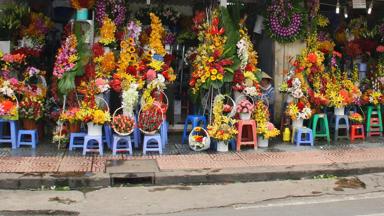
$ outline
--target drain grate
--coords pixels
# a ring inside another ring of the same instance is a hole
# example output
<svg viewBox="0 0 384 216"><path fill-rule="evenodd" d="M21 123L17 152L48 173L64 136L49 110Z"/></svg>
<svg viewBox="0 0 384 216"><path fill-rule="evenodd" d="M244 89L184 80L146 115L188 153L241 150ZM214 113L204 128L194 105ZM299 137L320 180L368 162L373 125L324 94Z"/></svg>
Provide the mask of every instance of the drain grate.
<svg viewBox="0 0 384 216"><path fill-rule="evenodd" d="M110 174L111 184L111 186L130 185L138 185L136 184L145 185L152 185L155 183L154 172L148 173L142 172L144 173L119 173L121 174L116 173Z"/></svg>

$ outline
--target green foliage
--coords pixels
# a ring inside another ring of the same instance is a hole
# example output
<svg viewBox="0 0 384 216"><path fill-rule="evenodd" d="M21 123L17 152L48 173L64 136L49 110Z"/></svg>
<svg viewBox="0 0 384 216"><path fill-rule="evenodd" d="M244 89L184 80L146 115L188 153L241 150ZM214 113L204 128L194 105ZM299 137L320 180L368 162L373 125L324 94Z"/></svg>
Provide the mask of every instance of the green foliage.
<svg viewBox="0 0 384 216"><path fill-rule="evenodd" d="M25 5L27 4L19 2L17 3L9 3L0 5L0 39L5 40L9 40L12 38L12 34L18 30L22 24L23 21L25 17L30 11L30 9Z"/></svg>
<svg viewBox="0 0 384 216"><path fill-rule="evenodd" d="M239 29L239 25L234 23L229 12L227 8L221 7L221 17L220 21L221 21L220 25L225 28L225 34L227 38L226 45L225 43L224 50L223 55L222 55L224 59L227 58L231 59L235 62L231 68L235 71L237 69L240 63L240 61L237 55L237 48L236 44L240 39Z"/></svg>

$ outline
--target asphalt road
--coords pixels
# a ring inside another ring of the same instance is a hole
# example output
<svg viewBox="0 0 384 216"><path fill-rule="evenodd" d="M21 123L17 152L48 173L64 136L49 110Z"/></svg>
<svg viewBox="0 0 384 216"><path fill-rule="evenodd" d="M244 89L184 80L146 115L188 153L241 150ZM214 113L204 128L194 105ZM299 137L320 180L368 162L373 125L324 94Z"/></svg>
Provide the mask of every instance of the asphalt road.
<svg viewBox="0 0 384 216"><path fill-rule="evenodd" d="M370 194L365 194L337 197L332 196L330 197L308 198L289 199L275 202L268 202L256 205L248 205L219 208L215 208L184 212L182 213L170 214L170 216L232 216L281 216L330 216L384 216L384 193L374 193Z"/></svg>

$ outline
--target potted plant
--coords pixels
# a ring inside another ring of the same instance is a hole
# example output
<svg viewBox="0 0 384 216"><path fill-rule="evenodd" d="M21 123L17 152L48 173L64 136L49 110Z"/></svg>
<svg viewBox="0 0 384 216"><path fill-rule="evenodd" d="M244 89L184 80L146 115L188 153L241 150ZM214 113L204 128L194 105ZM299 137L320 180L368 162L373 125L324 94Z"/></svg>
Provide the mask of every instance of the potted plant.
<svg viewBox="0 0 384 216"><path fill-rule="evenodd" d="M29 8L22 4L18 3L6 3L8 4L3 4L1 9L0 10L0 50L1 50L5 53L10 53L11 41L14 37L13 36L21 26L24 16L29 13Z"/></svg>
<svg viewBox="0 0 384 216"><path fill-rule="evenodd" d="M239 113L241 121L242 120L249 120L251 117L251 115L254 110L254 106L251 102L246 99L244 99L238 104L237 104L236 109L237 113Z"/></svg>
<svg viewBox="0 0 384 216"><path fill-rule="evenodd" d="M23 128L27 130L32 130L37 129L37 121L41 119L43 117L44 113L44 106L42 100L36 98L30 95L25 95L22 101L20 102L19 107L19 115L20 117L23 121Z"/></svg>

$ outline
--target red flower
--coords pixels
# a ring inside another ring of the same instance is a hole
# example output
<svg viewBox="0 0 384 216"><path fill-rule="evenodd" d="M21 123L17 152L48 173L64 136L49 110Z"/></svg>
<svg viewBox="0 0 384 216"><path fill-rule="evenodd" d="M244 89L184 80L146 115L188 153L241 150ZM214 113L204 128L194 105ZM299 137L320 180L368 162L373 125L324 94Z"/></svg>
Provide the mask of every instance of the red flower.
<svg viewBox="0 0 384 216"><path fill-rule="evenodd" d="M168 71L163 71L162 74L166 80L170 80L170 75L169 77Z"/></svg>
<svg viewBox="0 0 384 216"><path fill-rule="evenodd" d="M137 69L133 66L128 66L128 68L126 70L127 73L132 75L135 76L137 75Z"/></svg>
<svg viewBox="0 0 384 216"><path fill-rule="evenodd" d="M305 105L302 101L298 101L297 106L301 112L301 110L304 110L302 109L306 106Z"/></svg>
<svg viewBox="0 0 384 216"><path fill-rule="evenodd" d="M315 64L317 61L317 55L314 53L309 53L307 56L308 61L313 64Z"/></svg>
<svg viewBox="0 0 384 216"><path fill-rule="evenodd" d="M219 24L219 20L218 17L214 17L216 18L213 18L212 23L212 25L217 26Z"/></svg>
<svg viewBox="0 0 384 216"><path fill-rule="evenodd" d="M92 48L93 53L95 58L102 56L104 54L104 50L103 46L99 43L95 43Z"/></svg>
<svg viewBox="0 0 384 216"><path fill-rule="evenodd" d="M189 81L189 86L194 87L196 83L196 80L194 78Z"/></svg>
<svg viewBox="0 0 384 216"><path fill-rule="evenodd" d="M121 92L122 88L121 85L121 81L118 79L112 79L114 80L110 81L110 85L113 90L117 92Z"/></svg>

